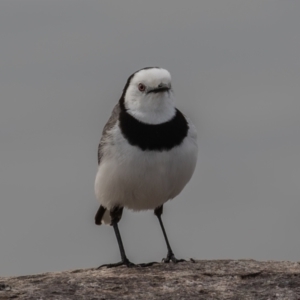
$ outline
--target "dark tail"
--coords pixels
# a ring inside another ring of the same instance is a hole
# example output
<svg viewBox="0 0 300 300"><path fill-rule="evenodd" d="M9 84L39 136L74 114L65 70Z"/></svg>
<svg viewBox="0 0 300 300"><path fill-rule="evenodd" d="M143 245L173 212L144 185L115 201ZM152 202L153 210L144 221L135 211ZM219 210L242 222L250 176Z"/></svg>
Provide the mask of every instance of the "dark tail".
<svg viewBox="0 0 300 300"><path fill-rule="evenodd" d="M102 218L106 210L106 208L104 208L101 204L95 216L95 224L97 225L101 225Z"/></svg>

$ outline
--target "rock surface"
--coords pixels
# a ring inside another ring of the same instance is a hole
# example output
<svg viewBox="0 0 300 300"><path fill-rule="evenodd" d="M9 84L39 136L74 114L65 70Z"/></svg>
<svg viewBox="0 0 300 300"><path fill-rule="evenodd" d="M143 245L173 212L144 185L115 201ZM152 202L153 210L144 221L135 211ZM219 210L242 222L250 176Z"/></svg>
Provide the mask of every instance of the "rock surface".
<svg viewBox="0 0 300 300"><path fill-rule="evenodd" d="M300 300L300 262L280 262L272 261L262 262L251 260L214 260L212 261L205 261L185 262L174 265L161 263L145 268L138 267L128 268L123 266L111 269L103 268L99 270L87 269L14 277L0 277L0 300L9 299L54 299L58 300L79 299L101 300L108 299L188 299L203 299L207 300L214 299L253 299L257 300L268 299L277 299Z"/></svg>

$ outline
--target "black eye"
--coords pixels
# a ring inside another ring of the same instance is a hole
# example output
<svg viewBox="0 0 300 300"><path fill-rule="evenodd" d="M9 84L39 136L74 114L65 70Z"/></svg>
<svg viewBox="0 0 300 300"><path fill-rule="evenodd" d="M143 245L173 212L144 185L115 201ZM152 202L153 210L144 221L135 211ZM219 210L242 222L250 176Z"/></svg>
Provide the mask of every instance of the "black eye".
<svg viewBox="0 0 300 300"><path fill-rule="evenodd" d="M140 83L138 85L138 89L141 91L145 91L146 88L144 84Z"/></svg>

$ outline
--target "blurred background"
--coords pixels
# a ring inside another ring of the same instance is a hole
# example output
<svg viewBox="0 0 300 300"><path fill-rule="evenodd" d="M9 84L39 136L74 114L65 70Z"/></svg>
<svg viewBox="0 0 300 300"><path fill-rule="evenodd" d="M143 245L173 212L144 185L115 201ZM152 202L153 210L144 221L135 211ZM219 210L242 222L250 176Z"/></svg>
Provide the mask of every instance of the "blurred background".
<svg viewBox="0 0 300 300"><path fill-rule="evenodd" d="M172 75L177 107L190 117L198 129L199 141L199 154L197 168L191 181L178 197L165 205L163 218L172 247L178 258L215 259L300 260L300 200L300 59L300 2L289 0L245 0L143 1L131 0L115 1L39 0L13 1L5 0L0 2L0 223L0 276L7 276L92 267L119 261L119 251L112 227L94 225L94 216L98 208L93 188L97 165L97 149L103 127L120 96L129 75L138 69L148 66L160 66L169 70ZM159 224L152 211L135 213L126 210L120 223L120 229L129 259L135 262L161 261L167 251Z"/></svg>

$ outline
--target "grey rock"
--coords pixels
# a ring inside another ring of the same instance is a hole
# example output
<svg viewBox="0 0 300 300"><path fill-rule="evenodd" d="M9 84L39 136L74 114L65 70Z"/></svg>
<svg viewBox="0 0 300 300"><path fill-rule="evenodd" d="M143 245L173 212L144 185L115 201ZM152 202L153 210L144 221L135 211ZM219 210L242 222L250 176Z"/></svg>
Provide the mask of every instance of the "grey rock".
<svg viewBox="0 0 300 300"><path fill-rule="evenodd" d="M219 299L230 299L238 300L242 299L269 300L273 299L286 300L300 299L300 263L284 261L283 262L271 261L262 262L251 260L213 260L209 261L186 262L175 264L169 264L159 263L147 268L135 267L131 268L121 267L111 269L103 268L99 270L87 269L14 277L0 277L0 300L9 299L35 299L46 300L51 299L62 300L75 299L103 300L114 299L176 299L198 299L202 300Z"/></svg>

